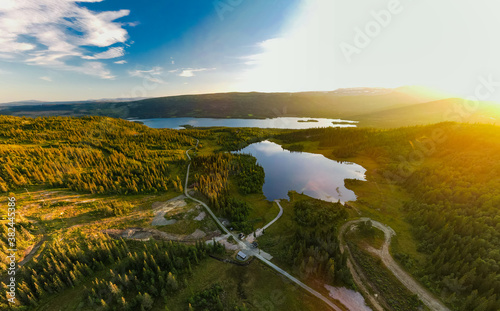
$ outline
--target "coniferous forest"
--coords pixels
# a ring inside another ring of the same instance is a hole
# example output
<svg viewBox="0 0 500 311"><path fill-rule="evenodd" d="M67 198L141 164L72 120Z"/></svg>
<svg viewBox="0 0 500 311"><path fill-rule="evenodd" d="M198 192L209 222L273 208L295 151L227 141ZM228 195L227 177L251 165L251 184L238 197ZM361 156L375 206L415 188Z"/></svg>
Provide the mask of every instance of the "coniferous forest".
<svg viewBox="0 0 500 311"><path fill-rule="evenodd" d="M174 130L159 131L137 124L122 120L97 117L73 118L56 117L50 118L19 118L0 116L1 137L0 154L1 167L0 172L0 190L5 192L35 185L46 185L52 187L63 187L78 191L103 194L117 193L121 194L136 193L154 193L172 188L178 189L182 187L180 180L171 168L176 163L185 159L184 149L195 144L194 139Z"/></svg>
<svg viewBox="0 0 500 311"><path fill-rule="evenodd" d="M311 140L319 141L319 147L332 149L331 157L342 159L349 159L360 155L372 158L380 165L379 173L381 182L402 187L411 194L402 211L413 230L413 234L418 242L418 250L426 255L425 263L417 272L421 282L445 299L456 310L500 310L500 178L500 130L497 126L448 123L388 130L366 129L313 129L284 134L279 137L289 143ZM410 264L406 259L402 264Z"/></svg>
<svg viewBox="0 0 500 311"><path fill-rule="evenodd" d="M102 310L150 310L157 299L167 299L170 294L174 293L180 288L186 287L193 268L209 255L224 252L224 247L217 243L209 246L201 242L193 246L189 246L168 242L137 243L111 239L104 234L96 234L90 237L76 231L63 242L55 242L40 260L36 260L32 266L21 271L18 296L21 305L28 307L36 307L41 299L51 295L56 295L89 279L94 279L85 289L86 305L90 308L98 308ZM0 297L0 307L6 310L10 308L5 295Z"/></svg>
<svg viewBox="0 0 500 311"><path fill-rule="evenodd" d="M338 224L348 216L346 209L342 204L326 202L319 200L299 200L294 205L294 219L298 225L296 228L292 241L287 247L286 259L296 268L299 274L305 278L315 278L324 279L329 283L346 284L348 287L353 285L351 277L346 265L346 254L341 254L339 250L338 231Z"/></svg>
<svg viewBox="0 0 500 311"><path fill-rule="evenodd" d="M193 159L193 169L197 172L194 176L196 185L195 188L208 199L210 205L223 216L228 218L232 223L232 227L243 232L248 233L255 229L247 220L251 207L246 202L231 196L229 189L230 184L229 179L234 179L236 186L241 194L248 194L261 193L265 175L263 168L257 164L256 159L248 155L225 153L219 153L217 154Z"/></svg>
<svg viewBox="0 0 500 311"><path fill-rule="evenodd" d="M216 129L160 130L148 128L138 123L99 117L55 117L34 119L2 116L0 120L0 188L5 194L32 189L64 189L75 193L99 196L115 196L113 202L88 202L81 205L103 218L126 217L136 209L128 203L116 203L117 196L177 194L182 193L187 163L186 150L195 147L197 138L201 140L198 149L193 151L188 186L220 216L229 220L234 231L249 233L256 229L250 218L256 211L255 201L245 201L246 196L262 195L265 173L253 156L231 153L255 141L274 139L295 150L307 151L311 146L332 159L351 161L368 158L376 164L369 175L382 187L392 187L394 194L404 190L409 195L399 211L403 221L409 224L411 237L417 244L417 251L426 259L417 265L410 255L396 252L393 257L453 310L495 311L500 309L500 283L499 274L500 252L500 131L497 126L448 123L386 130L353 128L338 129L334 128L300 130ZM25 310L36 309L49 298L62 294L66 289L84 285L86 299L80 308L106 310L148 310L160 300L170 299L189 286L195 268L211 254L225 256L224 245L200 242L190 245L164 241L139 242L111 238L99 232L93 234L74 228L69 231L51 231L50 246L19 271L20 277L18 299ZM280 246L274 255L302 279L355 287L346 262L347 258L339 250L338 228L358 211L349 204L329 203L309 198L290 201L291 232L289 243ZM199 291L192 292L184 302L188 310L219 310L227 288L215 283ZM20 218L16 228L21 250L40 241L39 225L31 219ZM6 270L7 239L2 228L2 271ZM368 267L379 266L360 252L354 254ZM234 302L234 310L252 310L252 305ZM65 202L44 205L47 211L65 206ZM406 302L414 307L420 304L412 299ZM2 295L3 308L8 305Z"/></svg>

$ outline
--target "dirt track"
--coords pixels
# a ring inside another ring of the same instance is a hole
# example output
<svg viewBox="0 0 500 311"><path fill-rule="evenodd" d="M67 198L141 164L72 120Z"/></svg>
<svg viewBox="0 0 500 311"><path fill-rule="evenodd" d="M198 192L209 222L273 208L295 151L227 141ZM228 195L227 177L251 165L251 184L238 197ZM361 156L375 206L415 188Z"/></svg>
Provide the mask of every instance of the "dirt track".
<svg viewBox="0 0 500 311"><path fill-rule="evenodd" d="M449 311L449 309L423 287L410 275L397 264L389 253L389 248L392 237L396 234L393 229L379 222L366 218L360 218L346 223L342 226L339 232L340 247L342 252L346 249L348 250L343 241L344 232L353 225L357 223L370 220L373 226L384 232L385 238L384 244L380 250L371 247L367 250L380 257L385 266L396 276L396 278L412 292L417 295L422 302L431 310L440 311ZM354 276L355 272L351 264L349 267ZM376 306L378 310L382 306ZM369 300L373 303L372 299Z"/></svg>

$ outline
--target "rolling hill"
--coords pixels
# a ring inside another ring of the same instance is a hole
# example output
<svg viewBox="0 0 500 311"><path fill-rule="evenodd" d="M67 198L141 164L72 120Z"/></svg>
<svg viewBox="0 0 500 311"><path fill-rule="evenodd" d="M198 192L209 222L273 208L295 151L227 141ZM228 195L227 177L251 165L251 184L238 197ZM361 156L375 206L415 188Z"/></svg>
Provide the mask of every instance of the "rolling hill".
<svg viewBox="0 0 500 311"><path fill-rule="evenodd" d="M0 113L5 115L26 116L57 116L64 115L69 116L100 115L124 118L194 117L233 118L265 118L281 116L308 117L331 117L338 118L363 113L374 112L386 109L425 102L434 99L407 89L357 88L353 89L341 89L330 92L276 93L228 93L176 96L153 98L134 101L102 101L46 103L26 104L3 104Z"/></svg>
<svg viewBox="0 0 500 311"><path fill-rule="evenodd" d="M459 98L452 98L447 99L398 107L359 115L350 116L349 118L360 122L360 126L365 127L399 127L413 125L423 125L449 121L472 123L484 123L497 124L500 120L500 105L493 102L480 102L477 106L471 107L467 106L467 102Z"/></svg>
<svg viewBox="0 0 500 311"><path fill-rule="evenodd" d="M40 116L105 116L126 119L139 119L185 117L234 118L265 118L284 117L339 118L360 121L360 126L383 127L394 127L450 121L493 123L500 117L500 111L495 103L481 103L477 110L470 112L463 108L463 100L455 98L444 99L439 95L414 87L403 87L394 89L374 88L360 88L340 89L329 92L275 93L226 93L176 96L153 98L131 101L110 100L79 102L71 102L0 105L0 114L6 115L35 117Z"/></svg>

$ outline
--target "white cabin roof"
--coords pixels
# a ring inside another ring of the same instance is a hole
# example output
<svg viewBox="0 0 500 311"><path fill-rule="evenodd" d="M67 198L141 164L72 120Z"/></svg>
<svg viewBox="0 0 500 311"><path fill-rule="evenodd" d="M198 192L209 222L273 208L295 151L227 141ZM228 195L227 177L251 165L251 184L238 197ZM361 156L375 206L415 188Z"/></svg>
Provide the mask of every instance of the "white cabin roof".
<svg viewBox="0 0 500 311"><path fill-rule="evenodd" d="M244 259L246 259L247 255L241 251L239 251L237 255L241 258Z"/></svg>

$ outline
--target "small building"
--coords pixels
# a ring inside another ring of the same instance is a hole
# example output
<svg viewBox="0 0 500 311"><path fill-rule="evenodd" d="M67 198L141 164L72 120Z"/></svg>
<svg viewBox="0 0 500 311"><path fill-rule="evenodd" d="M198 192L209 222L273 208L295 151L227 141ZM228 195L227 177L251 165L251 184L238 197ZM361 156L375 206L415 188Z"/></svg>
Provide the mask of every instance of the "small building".
<svg viewBox="0 0 500 311"><path fill-rule="evenodd" d="M247 259L247 255L241 251L239 251L237 255L237 258L241 260L245 260Z"/></svg>

